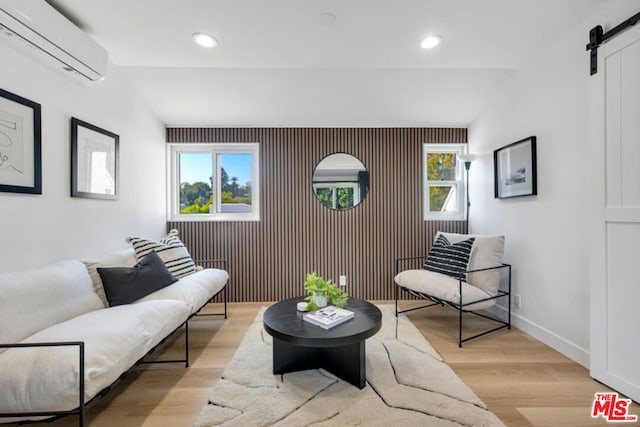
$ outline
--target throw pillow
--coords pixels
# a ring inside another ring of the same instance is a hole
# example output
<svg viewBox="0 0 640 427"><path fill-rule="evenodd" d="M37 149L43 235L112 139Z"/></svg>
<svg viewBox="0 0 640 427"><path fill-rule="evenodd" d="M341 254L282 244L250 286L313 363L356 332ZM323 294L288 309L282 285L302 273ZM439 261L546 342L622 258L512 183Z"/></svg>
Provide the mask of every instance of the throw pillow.
<svg viewBox="0 0 640 427"><path fill-rule="evenodd" d="M196 266L188 251L181 240L178 237L178 230L172 229L167 236L163 238L160 242L148 239L136 237L130 237L126 239L132 246L139 261L154 250L160 257L174 277L180 278L190 274L196 271Z"/></svg>
<svg viewBox="0 0 640 427"><path fill-rule="evenodd" d="M455 243L473 237L475 238L472 251L469 259L468 270L475 270L499 266L503 264L503 260L505 240L504 235L470 235L451 233L445 233L439 232L451 242ZM501 272L505 269L491 269L493 270L479 271L469 274L467 278L467 283L484 290L491 295L496 295L501 283Z"/></svg>
<svg viewBox="0 0 640 427"><path fill-rule="evenodd" d="M178 279L174 278L156 252L151 252L141 261L133 267L96 268L101 278L106 296L110 306L114 306L128 304L137 300L158 290L175 283Z"/></svg>
<svg viewBox="0 0 640 427"><path fill-rule="evenodd" d="M97 272L97 268L116 267L133 267L138 261L131 247L127 247L127 248L113 252L105 256L98 258L88 258L82 260L90 275L94 289L102 301L105 307L109 306L108 300L107 300L99 273Z"/></svg>
<svg viewBox="0 0 640 427"><path fill-rule="evenodd" d="M475 238L471 238L457 243L451 244L446 237L439 235L432 247L429 253L423 268L427 270L436 272L458 278L460 272L466 272L471 251ZM462 280L466 282L466 274L462 274Z"/></svg>

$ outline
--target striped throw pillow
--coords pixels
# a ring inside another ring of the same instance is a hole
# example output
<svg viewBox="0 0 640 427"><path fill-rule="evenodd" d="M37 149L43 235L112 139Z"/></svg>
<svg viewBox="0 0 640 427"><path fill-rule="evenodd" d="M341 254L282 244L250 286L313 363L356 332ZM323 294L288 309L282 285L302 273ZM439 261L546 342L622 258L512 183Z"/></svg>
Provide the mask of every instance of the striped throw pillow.
<svg viewBox="0 0 640 427"><path fill-rule="evenodd" d="M432 247L429 253L423 268L427 270L437 272L457 278L459 277L459 273L467 270L471 251L475 238L470 238L452 245L446 237L439 235ZM466 282L466 274L462 274L462 280Z"/></svg>
<svg viewBox="0 0 640 427"><path fill-rule="evenodd" d="M177 278L183 277L196 271L196 266L187 249L178 237L178 230L172 229L160 242L148 239L136 237L130 237L126 239L132 246L135 252L138 261L140 261L147 255L153 251L157 253L164 263L171 274Z"/></svg>

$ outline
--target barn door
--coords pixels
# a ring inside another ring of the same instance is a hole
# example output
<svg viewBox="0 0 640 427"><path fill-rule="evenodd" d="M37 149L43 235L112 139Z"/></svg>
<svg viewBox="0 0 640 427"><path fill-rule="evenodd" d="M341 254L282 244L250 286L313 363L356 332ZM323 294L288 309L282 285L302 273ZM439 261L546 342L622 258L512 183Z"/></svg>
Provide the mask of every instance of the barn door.
<svg viewBox="0 0 640 427"><path fill-rule="evenodd" d="M636 401L640 401L640 25L630 29L603 45L599 50L598 73L591 77L592 88L592 146L594 182L592 258L590 370L591 376Z"/></svg>

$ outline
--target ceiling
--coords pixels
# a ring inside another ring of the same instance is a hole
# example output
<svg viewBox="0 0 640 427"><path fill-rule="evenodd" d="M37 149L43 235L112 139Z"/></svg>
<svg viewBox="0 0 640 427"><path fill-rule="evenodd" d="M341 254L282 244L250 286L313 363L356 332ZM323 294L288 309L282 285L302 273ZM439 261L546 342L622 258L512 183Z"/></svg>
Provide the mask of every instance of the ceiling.
<svg viewBox="0 0 640 427"><path fill-rule="evenodd" d="M111 61L124 71L159 118L168 126L357 126L466 126L474 119L490 99L531 56L562 36L609 0L173 0L48 0L108 50ZM190 36L195 32L208 32L218 40L218 47L206 50L194 44ZM422 50L418 44L427 34L440 34L444 41L433 50ZM335 21L327 23L326 13L335 16Z"/></svg>

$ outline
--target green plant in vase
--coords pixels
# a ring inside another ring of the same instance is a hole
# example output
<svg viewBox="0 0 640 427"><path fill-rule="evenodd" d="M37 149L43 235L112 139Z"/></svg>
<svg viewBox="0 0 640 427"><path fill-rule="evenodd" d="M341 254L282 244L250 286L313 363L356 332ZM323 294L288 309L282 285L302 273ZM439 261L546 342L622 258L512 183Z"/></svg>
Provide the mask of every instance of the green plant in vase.
<svg viewBox="0 0 640 427"><path fill-rule="evenodd" d="M308 273L304 284L305 290L310 294L305 299L307 302L307 310L310 311L316 310L320 307L324 306L329 302L339 308L344 308L347 304L348 298L348 294L334 283L330 279L326 281L315 272L311 273Z"/></svg>

